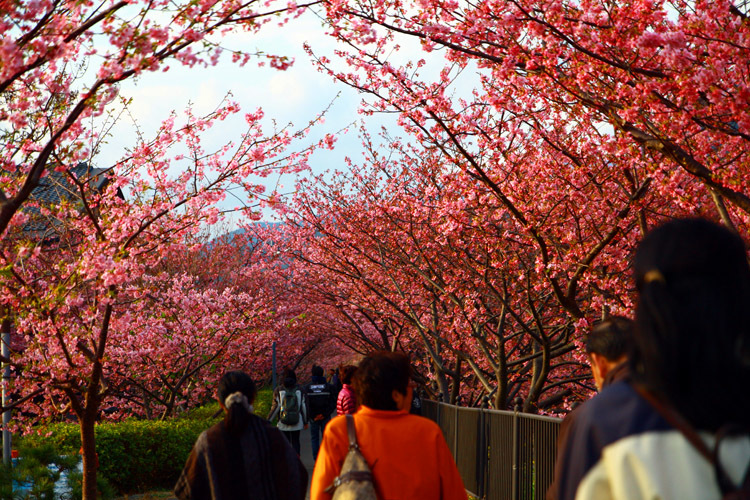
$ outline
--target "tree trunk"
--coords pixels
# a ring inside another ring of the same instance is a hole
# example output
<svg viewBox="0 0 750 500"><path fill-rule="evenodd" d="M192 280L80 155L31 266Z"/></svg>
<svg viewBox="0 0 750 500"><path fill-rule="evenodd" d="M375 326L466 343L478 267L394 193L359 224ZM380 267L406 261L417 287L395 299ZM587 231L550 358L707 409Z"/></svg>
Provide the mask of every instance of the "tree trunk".
<svg viewBox="0 0 750 500"><path fill-rule="evenodd" d="M103 370L102 360L104 355L112 312L112 306L107 304L95 350L96 354L92 360L91 373L85 395L85 407L79 409L78 413L81 432L83 467L83 479L82 496L83 500L97 500L97 483L98 459L96 452L94 428L102 401L102 394L100 393ZM112 285L109 290L113 295L115 290Z"/></svg>
<svg viewBox="0 0 750 500"><path fill-rule="evenodd" d="M549 346L545 344L541 346L534 344L534 353L542 351L542 356L535 359L533 363L532 377L528 396L524 402L523 408L523 412L528 413L538 413L537 403L547 379L550 367L550 357Z"/></svg>
<svg viewBox="0 0 750 500"><path fill-rule="evenodd" d="M460 392L461 377L461 373L462 367L461 358L457 358L455 372L452 378L452 385L450 399L450 403L456 405L457 403Z"/></svg>
<svg viewBox="0 0 750 500"><path fill-rule="evenodd" d="M434 363L435 374L435 378L437 383L438 391L440 395L440 400L449 404L450 400L450 385L447 378L444 370L436 363Z"/></svg>
<svg viewBox="0 0 750 500"><path fill-rule="evenodd" d="M505 341L500 335L498 338L498 362L497 369L495 373L495 377L497 382L497 388L494 400L494 408L500 410L506 409L509 388L508 385L508 370L505 346Z"/></svg>
<svg viewBox="0 0 750 500"><path fill-rule="evenodd" d="M96 500L97 496L97 482L98 460L96 452L95 439L95 418L87 410L79 420L82 446L83 473L82 496L83 500Z"/></svg>

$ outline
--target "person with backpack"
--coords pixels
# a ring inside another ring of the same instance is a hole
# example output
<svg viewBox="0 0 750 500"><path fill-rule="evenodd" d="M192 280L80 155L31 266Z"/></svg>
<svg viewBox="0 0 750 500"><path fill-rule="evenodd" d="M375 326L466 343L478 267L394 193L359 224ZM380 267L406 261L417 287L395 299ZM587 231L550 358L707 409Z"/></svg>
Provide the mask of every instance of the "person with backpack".
<svg viewBox="0 0 750 500"><path fill-rule="evenodd" d="M404 353L379 351L369 354L359 363L353 382L360 406L355 414L337 416L328 424L315 466L311 483L311 500L326 500L337 498L448 500L467 500L467 495L462 480L440 427L433 421L409 413L414 388L410 381L411 368L408 357Z"/></svg>
<svg viewBox="0 0 750 500"><path fill-rule="evenodd" d="M302 389L298 386L295 372L290 368L285 368L282 373L282 384L274 389L273 401L269 415L267 420L272 421L278 417L277 427L287 438L299 457L300 453L300 431L307 426L307 417L303 393Z"/></svg>
<svg viewBox="0 0 750 500"><path fill-rule="evenodd" d="M734 231L702 219L675 219L649 232L637 248L633 262L637 299L632 347L628 362L630 378L610 384L582 407L571 426L568 440L558 459L562 461L558 490L559 500L597 500L620 499L702 500L750 498L750 398L746 397L750 381L750 271L745 244Z"/></svg>
<svg viewBox="0 0 750 500"><path fill-rule="evenodd" d="M309 419L309 424L311 436L311 445L313 460L317 458L320 442L325 428L331 417L331 415L335 409L336 402L333 387L326 381L322 367L314 365L311 372L312 374L311 382L304 387L304 394L307 407L307 415Z"/></svg>
<svg viewBox="0 0 750 500"><path fill-rule="evenodd" d="M199 436L190 454L174 489L175 496L181 500L225 500L254 498L269 500L302 500L306 497L308 472L284 436L267 421L253 414L253 405L256 394L256 387L251 377L242 371L229 371L221 377L217 390L219 403L224 413L224 418Z"/></svg>

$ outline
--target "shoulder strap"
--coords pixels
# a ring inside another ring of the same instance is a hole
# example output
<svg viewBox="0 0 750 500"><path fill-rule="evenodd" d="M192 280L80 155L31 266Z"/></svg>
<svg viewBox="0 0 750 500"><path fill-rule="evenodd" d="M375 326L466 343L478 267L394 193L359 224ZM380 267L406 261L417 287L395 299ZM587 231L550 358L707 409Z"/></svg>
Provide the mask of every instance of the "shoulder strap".
<svg viewBox="0 0 750 500"><path fill-rule="evenodd" d="M357 449L359 448L356 435L356 430L355 428L353 415L347 413L346 417L347 423L347 428L349 443L349 447L350 449L354 448Z"/></svg>
<svg viewBox="0 0 750 500"><path fill-rule="evenodd" d="M716 434L716 444L712 454L713 458L713 462L722 490L724 494L731 491L741 491L750 493L750 462L746 468L744 477L741 481L740 486L736 487L727 476L720 464L718 455L719 451L719 444L724 437L734 435L747 434L747 430L741 426L735 425L726 425L719 429ZM720 473L719 468L724 474L724 478L718 476ZM721 484L724 479L727 484Z"/></svg>
<svg viewBox="0 0 750 500"><path fill-rule="evenodd" d="M688 441L692 444L694 448L710 462L714 462L713 454L702 439L684 418L672 406L665 403L654 395L653 393L640 384L633 384L635 389L670 425L681 432Z"/></svg>
<svg viewBox="0 0 750 500"><path fill-rule="evenodd" d="M672 406L662 401L646 388L639 384L632 384L635 389L671 426L680 431L690 444L714 466L715 473L719 487L724 495L737 490L737 488L727 474L720 462L718 457L719 443L723 437L734 430L727 427L722 428L716 433L714 450L710 451L703 440L682 415L677 412ZM747 488L750 483L750 467L745 476L742 487Z"/></svg>
<svg viewBox="0 0 750 500"><path fill-rule="evenodd" d="M340 473L324 491L330 494L334 492L338 487L345 483L352 481L367 482L372 483L373 479L372 473L368 464L366 470L349 470L348 472ZM347 414L346 416L348 437L349 441L349 448L350 452L354 449L359 450L356 434L353 415Z"/></svg>

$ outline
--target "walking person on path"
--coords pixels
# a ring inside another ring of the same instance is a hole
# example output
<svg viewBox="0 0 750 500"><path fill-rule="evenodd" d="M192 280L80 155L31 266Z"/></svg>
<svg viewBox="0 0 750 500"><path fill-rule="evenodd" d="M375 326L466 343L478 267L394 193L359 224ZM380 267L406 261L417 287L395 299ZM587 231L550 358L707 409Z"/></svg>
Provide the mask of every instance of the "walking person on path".
<svg viewBox="0 0 750 500"><path fill-rule="evenodd" d="M338 394L341 390L342 386L340 379L339 368L337 367L329 370L329 374L327 380L329 384L333 387L334 391L334 400L337 400Z"/></svg>
<svg viewBox="0 0 750 500"><path fill-rule="evenodd" d="M271 421L278 417L277 427L287 438L299 457L300 453L300 433L302 429L307 427L307 418L306 411L302 389L298 386L295 372L290 368L285 368L282 373L282 385L278 386L274 390L272 405L268 418Z"/></svg>
<svg viewBox="0 0 750 500"><path fill-rule="evenodd" d="M467 496L461 477L439 426L431 420L409 413L414 388L410 380L411 369L408 357L404 353L382 351L369 354L360 362L353 382L360 405L353 418L358 448L369 466L378 498L392 500L466 500ZM341 472L349 447L347 419L352 417L345 415L334 418L328 425L314 470L311 485L311 500L329 500L333 495L327 489Z"/></svg>
<svg viewBox="0 0 750 500"><path fill-rule="evenodd" d="M221 377L218 389L219 404L225 413L224 419L201 434L195 444L174 489L175 496L181 500L243 500L249 498L268 500L302 500L306 496L308 473L289 443L280 432L265 420L253 414L252 404L256 394L256 387L250 376L242 371L229 371Z"/></svg>
<svg viewBox="0 0 750 500"><path fill-rule="evenodd" d="M326 380L324 376L324 371L322 367L315 365L312 368L312 375L311 382L304 387L304 394L307 407L307 414L309 422L311 437L311 445L313 460L316 460L318 453L322 436L325 428L331 417L336 405L336 401L333 387Z"/></svg>
<svg viewBox="0 0 750 500"><path fill-rule="evenodd" d="M627 358L631 348L633 333L633 321L623 316L610 316L594 326L585 341L585 347L597 391L617 382L628 378ZM558 457L556 461L554 482L549 486L546 495L546 500L557 500L559 483L565 461L562 457L562 453L565 449L570 429L577 416L585 406L586 403L580 405L567 414L561 423L557 440Z"/></svg>
<svg viewBox="0 0 750 500"><path fill-rule="evenodd" d="M352 378L356 370L356 367L352 365L345 365L339 368L339 372L341 377L342 387L338 395L336 407L337 415L353 414L357 408L357 400L355 392L351 384Z"/></svg>

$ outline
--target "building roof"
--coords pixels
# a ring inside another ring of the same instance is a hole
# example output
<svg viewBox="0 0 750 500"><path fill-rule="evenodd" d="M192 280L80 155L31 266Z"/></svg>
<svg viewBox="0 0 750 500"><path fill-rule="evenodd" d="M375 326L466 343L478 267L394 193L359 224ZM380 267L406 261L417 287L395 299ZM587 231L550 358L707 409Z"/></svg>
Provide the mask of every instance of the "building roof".
<svg viewBox="0 0 750 500"><path fill-rule="evenodd" d="M78 181L87 181L90 188L96 191L102 191L110 180L106 169L94 168L82 161L64 173L52 169L48 170L31 193L30 199L42 205L55 205L64 200L70 201L80 199L80 190L71 180L68 172L72 173ZM28 205L21 209L31 217L22 230L27 237L42 241L48 241L57 239L57 229L59 222L43 216L37 206ZM123 197L122 193L118 189L118 196Z"/></svg>
<svg viewBox="0 0 750 500"><path fill-rule="evenodd" d="M31 196L32 199L45 204L56 204L65 199L71 199L78 198L80 194L78 188L71 182L67 173L54 170L49 170L45 176L40 179L38 186L33 189ZM105 170L91 167L87 163L81 162L69 170L79 180L87 180L91 188L97 191L101 191L106 185L109 180Z"/></svg>

